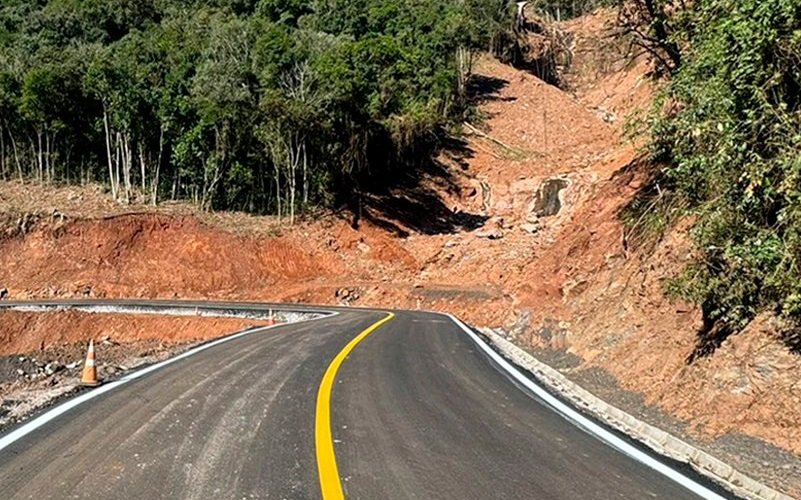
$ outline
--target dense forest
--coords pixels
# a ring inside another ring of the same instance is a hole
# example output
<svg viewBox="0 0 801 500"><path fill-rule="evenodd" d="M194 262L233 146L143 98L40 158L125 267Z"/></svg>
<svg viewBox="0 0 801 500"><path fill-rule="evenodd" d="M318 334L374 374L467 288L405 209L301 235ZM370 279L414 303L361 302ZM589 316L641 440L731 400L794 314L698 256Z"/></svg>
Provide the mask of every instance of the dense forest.
<svg viewBox="0 0 801 500"><path fill-rule="evenodd" d="M692 3L674 0L633 0L621 13L622 25L638 37L638 43L654 56L657 73L668 76L650 118L651 164L658 168L648 189L629 207L627 218L664 231L675 220L690 215L696 222L692 233L697 245L696 260L668 287L672 293L702 305L704 319L696 356L710 353L730 335L741 330L761 312L771 311L787 320L784 336L797 350L801 345L801 133L801 0L699 0Z"/></svg>
<svg viewBox="0 0 801 500"><path fill-rule="evenodd" d="M361 189L407 171L437 145L444 131L467 111L466 88L475 52L487 49L498 30L505 29L514 13L508 2L495 0L138 0L5 0L0 8L0 177L62 183L103 182L118 201L188 199L205 209L226 208L293 217L309 207L347 202Z"/></svg>

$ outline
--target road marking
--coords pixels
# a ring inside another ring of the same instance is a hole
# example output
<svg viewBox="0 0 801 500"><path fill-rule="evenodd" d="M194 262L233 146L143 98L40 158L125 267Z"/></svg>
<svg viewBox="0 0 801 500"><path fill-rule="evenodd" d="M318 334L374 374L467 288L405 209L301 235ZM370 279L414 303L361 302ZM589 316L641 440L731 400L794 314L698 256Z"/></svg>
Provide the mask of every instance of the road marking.
<svg viewBox="0 0 801 500"><path fill-rule="evenodd" d="M526 376L499 354L473 331L457 318L450 314L445 314L458 326L503 370L516 381L538 397L564 418L578 427L626 455L668 478L703 498L710 500L725 500L725 498L687 476L663 463L578 412L549 393Z"/></svg>
<svg viewBox="0 0 801 500"><path fill-rule="evenodd" d="M353 339L340 351L327 368L318 391L316 408L315 433L316 454L321 491L323 500L344 500L344 495L336 462L331 425L331 397L338 370L346 358L361 341L384 324L391 320L395 315L390 312L386 317L370 326Z"/></svg>
<svg viewBox="0 0 801 500"><path fill-rule="evenodd" d="M249 329L206 343L173 357L139 370L68 400L64 403L44 413L0 438L0 451L22 438L72 409L130 382L182 359L192 356L217 345L245 336L283 326L291 325L333 317L340 313L332 312L323 316L293 323L281 323L269 326Z"/></svg>

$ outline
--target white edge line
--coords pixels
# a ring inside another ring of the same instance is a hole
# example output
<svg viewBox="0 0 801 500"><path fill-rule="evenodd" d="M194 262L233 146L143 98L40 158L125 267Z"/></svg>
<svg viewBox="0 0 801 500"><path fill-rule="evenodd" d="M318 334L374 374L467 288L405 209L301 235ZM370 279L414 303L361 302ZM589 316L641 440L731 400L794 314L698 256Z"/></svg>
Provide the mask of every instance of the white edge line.
<svg viewBox="0 0 801 500"><path fill-rule="evenodd" d="M268 326L249 329L232 334L190 349L178 355L128 374L121 378L103 385L71 399L42 414L0 438L0 451L22 438L69 411L87 402L121 386L178 361L184 359L221 344L248 335L272 329L277 327L329 318L339 315L339 312L321 310L327 313L323 316L293 323L280 323Z"/></svg>
<svg viewBox="0 0 801 500"><path fill-rule="evenodd" d="M453 322L469 335L472 340L500 367L511 377L542 400L564 418L617 450L706 499L725 500L725 498L651 456L583 415L563 402L535 383L516 368L490 346L478 335L452 314L445 313Z"/></svg>

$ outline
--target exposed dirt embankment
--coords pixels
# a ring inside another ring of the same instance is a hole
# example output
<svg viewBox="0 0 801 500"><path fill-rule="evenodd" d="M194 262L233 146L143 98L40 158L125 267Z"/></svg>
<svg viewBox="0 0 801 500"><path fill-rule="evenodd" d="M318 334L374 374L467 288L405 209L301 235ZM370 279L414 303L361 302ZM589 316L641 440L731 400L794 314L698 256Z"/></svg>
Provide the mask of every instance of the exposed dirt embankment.
<svg viewBox="0 0 801 500"><path fill-rule="evenodd" d="M56 296L77 294L119 296L161 296L175 292L217 296L237 290L250 290L263 288L281 279L285 280L312 275L331 276L339 270L329 262L313 258L303 247L280 237L267 240L233 234L211 229L192 217L161 215L129 215L91 220L79 220L33 229L24 237L5 240L0 258L0 280L12 293L20 288L39 296ZM92 286L97 284L103 284L97 291Z"/></svg>
<svg viewBox="0 0 801 500"><path fill-rule="evenodd" d="M8 297L17 299L70 297L219 298L290 302L356 304L397 304L409 307L436 307L462 312L476 311L479 303L491 302L483 317L499 321L510 314L509 301L495 283L488 284L479 265L461 280L444 280L442 284L420 279L420 272L441 254L442 246L428 242L426 237L403 240L368 224L355 231L347 220L332 216L321 221L280 228L274 219L239 216L230 218L252 229L243 233L241 227L202 221L197 217L164 213L137 213L102 218L77 219L30 215L11 218L7 237L0 239L0 287L7 290ZM21 218L28 221L23 232L16 229ZM424 246L406 244L420 241Z"/></svg>
<svg viewBox="0 0 801 500"><path fill-rule="evenodd" d="M613 374L623 388L644 393L646 403L659 407L689 423L693 430L700 435L719 437L731 432L742 432L765 440L801 455L801 416L794 410L800 403L801 357L791 352L778 335L779 325L768 316L763 316L743 332L727 341L712 355L689 363L688 359L695 349L702 316L697 307L668 300L664 295L664 283L686 264L692 252L686 233L690 222L685 221L667 235L654 251L628 255L621 241L622 228L614 225L605 230L598 214L588 214L586 219L589 229L566 233L541 264L546 276L559 267L565 274L558 282L558 291L535 287L520 303L531 310L533 328L519 339L532 345L564 350L581 356L584 368L601 368Z"/></svg>
<svg viewBox="0 0 801 500"><path fill-rule="evenodd" d="M531 280L516 290L518 321L505 326L518 344L531 347L538 356L552 363L597 394L656 425L691 438L715 454L784 491L801 495L801 414L797 410L801 402L801 357L781 341L779 325L770 316L762 316L743 332L730 338L713 355L689 362L697 344L702 312L698 307L666 298L664 284L685 266L694 252L687 234L692 222L687 219L671 230L653 249L632 250L625 243L625 229L615 215L633 195L643 173L634 165L597 184L595 194L566 222L553 243L521 271Z"/></svg>
<svg viewBox="0 0 801 500"><path fill-rule="evenodd" d="M257 320L185 316L155 316L136 314L100 314L69 310L54 312L29 312L0 310L0 355L43 352L66 345L79 344L83 350L90 339L112 345L136 341L153 340L166 344L207 340L221 335L264 323Z"/></svg>

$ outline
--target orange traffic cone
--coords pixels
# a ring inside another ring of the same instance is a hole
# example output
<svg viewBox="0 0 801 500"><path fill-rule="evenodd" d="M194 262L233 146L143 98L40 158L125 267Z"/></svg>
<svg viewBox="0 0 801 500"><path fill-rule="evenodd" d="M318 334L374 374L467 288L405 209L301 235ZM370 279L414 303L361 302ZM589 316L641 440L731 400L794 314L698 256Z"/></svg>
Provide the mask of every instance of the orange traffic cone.
<svg viewBox="0 0 801 500"><path fill-rule="evenodd" d="M95 362L95 355L93 341L90 340L85 363L82 374L81 384L85 386L97 386L99 384Z"/></svg>

